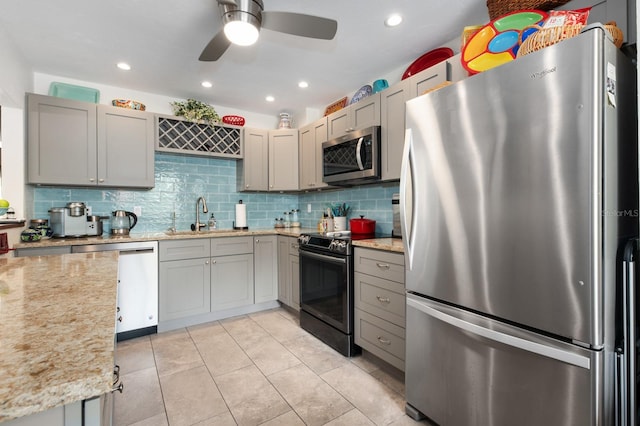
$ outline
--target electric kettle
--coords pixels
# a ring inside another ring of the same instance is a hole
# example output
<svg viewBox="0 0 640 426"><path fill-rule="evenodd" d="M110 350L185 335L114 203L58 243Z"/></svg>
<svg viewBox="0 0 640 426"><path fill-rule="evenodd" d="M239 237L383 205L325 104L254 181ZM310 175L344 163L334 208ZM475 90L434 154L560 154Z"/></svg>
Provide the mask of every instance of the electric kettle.
<svg viewBox="0 0 640 426"><path fill-rule="evenodd" d="M117 210L112 212L111 221L111 235L129 235L130 230L133 229L137 222L137 217L134 213L127 211L121 210Z"/></svg>

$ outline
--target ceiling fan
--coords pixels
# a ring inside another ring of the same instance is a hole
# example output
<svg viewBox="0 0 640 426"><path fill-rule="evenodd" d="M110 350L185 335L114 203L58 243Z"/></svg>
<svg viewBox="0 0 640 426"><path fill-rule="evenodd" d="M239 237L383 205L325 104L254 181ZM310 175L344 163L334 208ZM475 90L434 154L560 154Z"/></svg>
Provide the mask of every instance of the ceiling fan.
<svg viewBox="0 0 640 426"><path fill-rule="evenodd" d="M290 12L270 11L264 11L263 0L217 0L223 23L223 29L216 34L203 50L199 58L200 61L217 61L232 43L246 46L255 43L258 37L260 28L263 28L288 34L305 37L327 40L333 39L337 30L337 24L335 20L309 15Z"/></svg>

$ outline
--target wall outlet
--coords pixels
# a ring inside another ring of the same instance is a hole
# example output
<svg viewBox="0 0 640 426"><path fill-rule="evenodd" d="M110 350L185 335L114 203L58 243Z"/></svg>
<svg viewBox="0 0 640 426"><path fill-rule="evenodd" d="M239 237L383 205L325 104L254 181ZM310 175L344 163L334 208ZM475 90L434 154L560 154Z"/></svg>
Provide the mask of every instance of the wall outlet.
<svg viewBox="0 0 640 426"><path fill-rule="evenodd" d="M90 206L86 206L86 214L87 216L91 216L92 214L92 207Z"/></svg>
<svg viewBox="0 0 640 426"><path fill-rule="evenodd" d="M142 206L134 206L133 211L133 212L136 216L141 217L142 212L141 207Z"/></svg>
<svg viewBox="0 0 640 426"><path fill-rule="evenodd" d="M307 206L307 213L311 213L311 203L308 203Z"/></svg>

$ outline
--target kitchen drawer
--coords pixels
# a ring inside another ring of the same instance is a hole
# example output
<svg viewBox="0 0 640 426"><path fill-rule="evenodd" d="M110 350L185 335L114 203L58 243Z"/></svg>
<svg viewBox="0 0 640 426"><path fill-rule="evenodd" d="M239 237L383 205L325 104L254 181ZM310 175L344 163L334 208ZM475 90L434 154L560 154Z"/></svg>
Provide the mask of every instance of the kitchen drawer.
<svg viewBox="0 0 640 426"><path fill-rule="evenodd" d="M391 322L400 327L405 327L406 298L403 284L356 272L354 274L355 298L355 307Z"/></svg>
<svg viewBox="0 0 640 426"><path fill-rule="evenodd" d="M365 312L359 309L355 309L355 343L361 347L399 369L404 371L405 359L405 329L397 326Z"/></svg>
<svg viewBox="0 0 640 426"><path fill-rule="evenodd" d="M209 257L210 257L210 239L206 238L193 238L195 239L159 241L159 261L168 261Z"/></svg>
<svg viewBox="0 0 640 426"><path fill-rule="evenodd" d="M211 257L229 255L253 253L253 236L247 236L245 237L235 237L213 238L211 240Z"/></svg>
<svg viewBox="0 0 640 426"><path fill-rule="evenodd" d="M387 252L383 251L356 247L354 253L354 271L393 281L404 284L404 254Z"/></svg>

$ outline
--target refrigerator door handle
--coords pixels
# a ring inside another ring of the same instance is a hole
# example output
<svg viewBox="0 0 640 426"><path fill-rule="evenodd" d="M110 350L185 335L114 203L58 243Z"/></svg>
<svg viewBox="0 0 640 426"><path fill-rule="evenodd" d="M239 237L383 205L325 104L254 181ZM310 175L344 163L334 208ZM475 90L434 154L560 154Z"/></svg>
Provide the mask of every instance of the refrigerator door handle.
<svg viewBox="0 0 640 426"><path fill-rule="evenodd" d="M412 131L410 128L405 130L405 138L401 168L400 201L400 219L402 239L404 246L406 269L411 271L413 262L414 252L415 235L413 235L413 220L416 216L412 210L413 206L417 204L413 190L412 180L414 163L413 158L413 144Z"/></svg>
<svg viewBox="0 0 640 426"><path fill-rule="evenodd" d="M636 280L635 262L640 241L636 239L630 239L625 246L623 260L622 317L623 325L622 324L624 341L616 356L619 364L617 393L619 397L618 411L619 415L619 425L626 425L633 426L637 425L637 415L636 411L637 401L637 391L636 366L637 352L636 343L637 339L636 324L637 320L636 307L636 296L635 292Z"/></svg>
<svg viewBox="0 0 640 426"><path fill-rule="evenodd" d="M418 301L415 296L407 295L407 305L416 309L431 317L446 323L452 326L478 336L522 350L570 364L586 369L590 369L590 358L571 352L545 344L525 339L480 326L448 314L429 305L428 301L424 299Z"/></svg>

